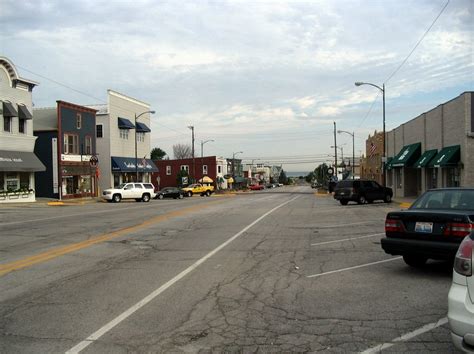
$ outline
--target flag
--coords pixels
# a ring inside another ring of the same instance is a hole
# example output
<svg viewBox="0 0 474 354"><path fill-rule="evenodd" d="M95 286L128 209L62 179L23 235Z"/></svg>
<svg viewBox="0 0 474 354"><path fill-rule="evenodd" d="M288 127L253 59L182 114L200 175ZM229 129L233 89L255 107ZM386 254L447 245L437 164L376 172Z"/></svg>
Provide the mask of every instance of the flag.
<svg viewBox="0 0 474 354"><path fill-rule="evenodd" d="M376 146L372 141L371 144L369 152L369 156L372 157L374 155L376 148Z"/></svg>

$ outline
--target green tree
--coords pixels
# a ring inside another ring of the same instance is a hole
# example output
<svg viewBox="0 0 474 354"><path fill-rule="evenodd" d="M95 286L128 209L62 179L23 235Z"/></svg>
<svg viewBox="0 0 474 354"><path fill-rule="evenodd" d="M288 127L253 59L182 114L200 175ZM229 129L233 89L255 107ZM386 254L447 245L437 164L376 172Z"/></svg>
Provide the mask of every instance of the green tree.
<svg viewBox="0 0 474 354"><path fill-rule="evenodd" d="M320 165L314 170L314 175L317 182L323 186L327 186L328 182L328 176L327 172L329 167L326 163L324 163Z"/></svg>
<svg viewBox="0 0 474 354"><path fill-rule="evenodd" d="M189 179L189 175L188 171L184 170L180 170L177 174L176 180L177 182L178 187L182 187L191 183L191 182ZM187 183L183 183L183 177L187 177L188 182Z"/></svg>
<svg viewBox="0 0 474 354"><path fill-rule="evenodd" d="M282 169L279 177L279 181L278 182L283 184L286 185L288 184L288 178L284 170Z"/></svg>
<svg viewBox="0 0 474 354"><path fill-rule="evenodd" d="M310 172L305 178L306 182L310 183L315 179L315 175L314 172Z"/></svg>
<svg viewBox="0 0 474 354"><path fill-rule="evenodd" d="M151 160L163 160L163 159L167 154L165 151L160 148L156 147L152 149L150 155Z"/></svg>

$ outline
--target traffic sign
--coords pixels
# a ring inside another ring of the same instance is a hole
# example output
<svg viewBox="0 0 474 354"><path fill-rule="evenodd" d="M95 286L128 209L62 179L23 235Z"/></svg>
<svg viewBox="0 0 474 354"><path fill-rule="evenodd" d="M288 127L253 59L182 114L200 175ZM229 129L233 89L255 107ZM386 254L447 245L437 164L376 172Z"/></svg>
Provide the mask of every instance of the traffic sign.
<svg viewBox="0 0 474 354"><path fill-rule="evenodd" d="M99 161L97 156L96 155L92 155L89 161L91 167L96 167Z"/></svg>

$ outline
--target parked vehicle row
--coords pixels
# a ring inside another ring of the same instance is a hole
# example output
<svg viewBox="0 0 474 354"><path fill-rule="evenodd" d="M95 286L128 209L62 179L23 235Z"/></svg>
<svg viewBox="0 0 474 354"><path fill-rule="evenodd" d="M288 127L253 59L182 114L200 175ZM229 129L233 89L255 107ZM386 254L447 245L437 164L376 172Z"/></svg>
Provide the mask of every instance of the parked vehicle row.
<svg viewBox="0 0 474 354"><path fill-rule="evenodd" d="M339 201L341 205L347 205L350 200L359 204L372 203L373 201L380 200L390 204L393 196L393 192L391 188L381 186L376 181L368 180L362 180L358 179L356 180L344 180L337 183L334 190L334 198Z"/></svg>

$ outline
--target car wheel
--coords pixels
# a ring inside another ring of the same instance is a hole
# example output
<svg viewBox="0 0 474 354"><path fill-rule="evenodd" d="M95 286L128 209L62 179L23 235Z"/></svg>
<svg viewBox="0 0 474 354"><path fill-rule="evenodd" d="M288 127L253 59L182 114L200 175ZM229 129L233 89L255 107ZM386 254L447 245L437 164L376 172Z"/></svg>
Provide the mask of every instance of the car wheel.
<svg viewBox="0 0 474 354"><path fill-rule="evenodd" d="M386 203L390 203L392 201L392 197L391 196L387 194L384 199L385 204Z"/></svg>
<svg viewBox="0 0 474 354"><path fill-rule="evenodd" d="M211 193L209 190L205 192L205 194L208 198L211 194Z"/></svg>
<svg viewBox="0 0 474 354"><path fill-rule="evenodd" d="M143 194L142 197L142 201L145 202L149 202L150 200L150 195L148 194Z"/></svg>
<svg viewBox="0 0 474 354"><path fill-rule="evenodd" d="M179 197L177 198L182 199L184 198L183 194L179 194Z"/></svg>
<svg viewBox="0 0 474 354"><path fill-rule="evenodd" d="M158 197L158 199L162 200L164 197L162 194L159 194Z"/></svg>
<svg viewBox="0 0 474 354"><path fill-rule="evenodd" d="M340 204L343 205L347 205L348 203L348 201L346 200L340 200Z"/></svg>
<svg viewBox="0 0 474 354"><path fill-rule="evenodd" d="M427 260L428 259L422 256L410 255L403 255L403 259L406 264L412 267L418 268L424 266Z"/></svg>
<svg viewBox="0 0 474 354"><path fill-rule="evenodd" d="M113 202L117 203L121 201L121 199L122 199L120 194L115 194L113 197Z"/></svg>
<svg viewBox="0 0 474 354"><path fill-rule="evenodd" d="M365 197L363 196L359 196L358 201L357 200L358 204L365 204L367 201Z"/></svg>
<svg viewBox="0 0 474 354"><path fill-rule="evenodd" d="M188 197L192 197L193 193L190 191L186 193L188 194L187 195Z"/></svg>

